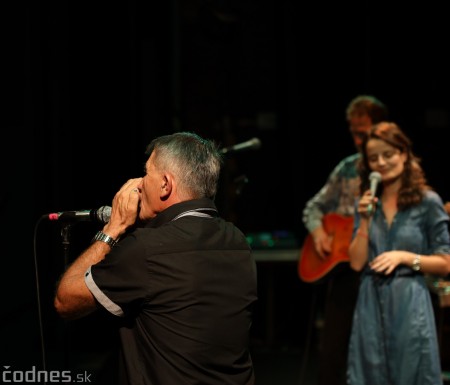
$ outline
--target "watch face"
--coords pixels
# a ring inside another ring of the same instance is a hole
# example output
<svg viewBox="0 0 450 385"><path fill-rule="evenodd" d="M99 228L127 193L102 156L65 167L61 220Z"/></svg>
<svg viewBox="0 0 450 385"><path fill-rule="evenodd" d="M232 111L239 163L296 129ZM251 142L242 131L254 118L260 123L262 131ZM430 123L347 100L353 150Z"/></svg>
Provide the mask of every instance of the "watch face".
<svg viewBox="0 0 450 385"><path fill-rule="evenodd" d="M420 256L416 256L416 257L413 262L412 267L413 270L415 271L419 271L420 269Z"/></svg>

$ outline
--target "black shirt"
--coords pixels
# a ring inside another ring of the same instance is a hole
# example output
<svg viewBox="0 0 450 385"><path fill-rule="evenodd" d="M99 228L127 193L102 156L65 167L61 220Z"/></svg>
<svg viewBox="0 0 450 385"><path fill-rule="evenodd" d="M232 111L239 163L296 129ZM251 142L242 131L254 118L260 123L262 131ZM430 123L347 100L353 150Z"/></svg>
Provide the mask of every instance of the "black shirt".
<svg viewBox="0 0 450 385"><path fill-rule="evenodd" d="M213 384L254 384L254 375L252 362L248 348L253 305L257 298L256 265L245 237L238 228L218 216L214 203L209 198L184 202L171 206L149 222L145 227L136 229L125 236L103 261L91 267L86 274L86 283L98 302L113 314L124 317L124 324L120 331L127 384L155 384L160 385Z"/></svg>

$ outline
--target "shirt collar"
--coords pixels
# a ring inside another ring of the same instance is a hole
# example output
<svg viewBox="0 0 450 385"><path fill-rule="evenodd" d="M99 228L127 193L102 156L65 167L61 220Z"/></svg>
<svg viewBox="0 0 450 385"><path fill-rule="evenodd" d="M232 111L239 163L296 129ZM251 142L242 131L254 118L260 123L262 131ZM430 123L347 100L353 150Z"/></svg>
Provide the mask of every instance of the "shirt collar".
<svg viewBox="0 0 450 385"><path fill-rule="evenodd" d="M212 216L218 216L217 208L212 200L207 198L201 198L177 203L169 207L161 212L154 218L149 221L145 226L155 228L159 227L171 221L181 214L187 211L194 210L206 213Z"/></svg>

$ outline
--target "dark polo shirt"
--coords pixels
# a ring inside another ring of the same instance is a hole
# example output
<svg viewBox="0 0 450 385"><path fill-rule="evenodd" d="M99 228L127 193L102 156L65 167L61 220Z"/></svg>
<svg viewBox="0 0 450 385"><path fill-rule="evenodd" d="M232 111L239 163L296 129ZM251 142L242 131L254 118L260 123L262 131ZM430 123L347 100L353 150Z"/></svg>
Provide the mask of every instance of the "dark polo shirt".
<svg viewBox="0 0 450 385"><path fill-rule="evenodd" d="M103 261L91 267L86 274L86 283L98 302L108 311L123 318L123 325L120 330L124 371L120 375L122 384L183 385L194 384L222 385L229 384L241 385L254 384L254 371L248 348L253 305L257 298L256 265L245 237L233 224L218 217L214 203L208 199L199 199L176 204L167 209L141 228L137 228L125 236Z"/></svg>

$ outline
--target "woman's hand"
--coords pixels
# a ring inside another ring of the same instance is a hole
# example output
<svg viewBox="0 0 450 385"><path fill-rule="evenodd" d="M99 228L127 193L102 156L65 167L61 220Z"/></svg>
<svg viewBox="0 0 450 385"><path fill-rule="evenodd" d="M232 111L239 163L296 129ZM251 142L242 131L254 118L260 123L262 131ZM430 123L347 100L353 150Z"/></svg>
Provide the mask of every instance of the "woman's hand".
<svg viewBox="0 0 450 385"><path fill-rule="evenodd" d="M368 218L372 216L374 212L376 207L376 203L378 202L378 197L373 197L370 190L366 190L362 196L360 198L357 210L360 215L365 218Z"/></svg>
<svg viewBox="0 0 450 385"><path fill-rule="evenodd" d="M403 263L404 251L388 251L378 255L369 265L373 271L381 274L388 275L392 273L397 266Z"/></svg>

